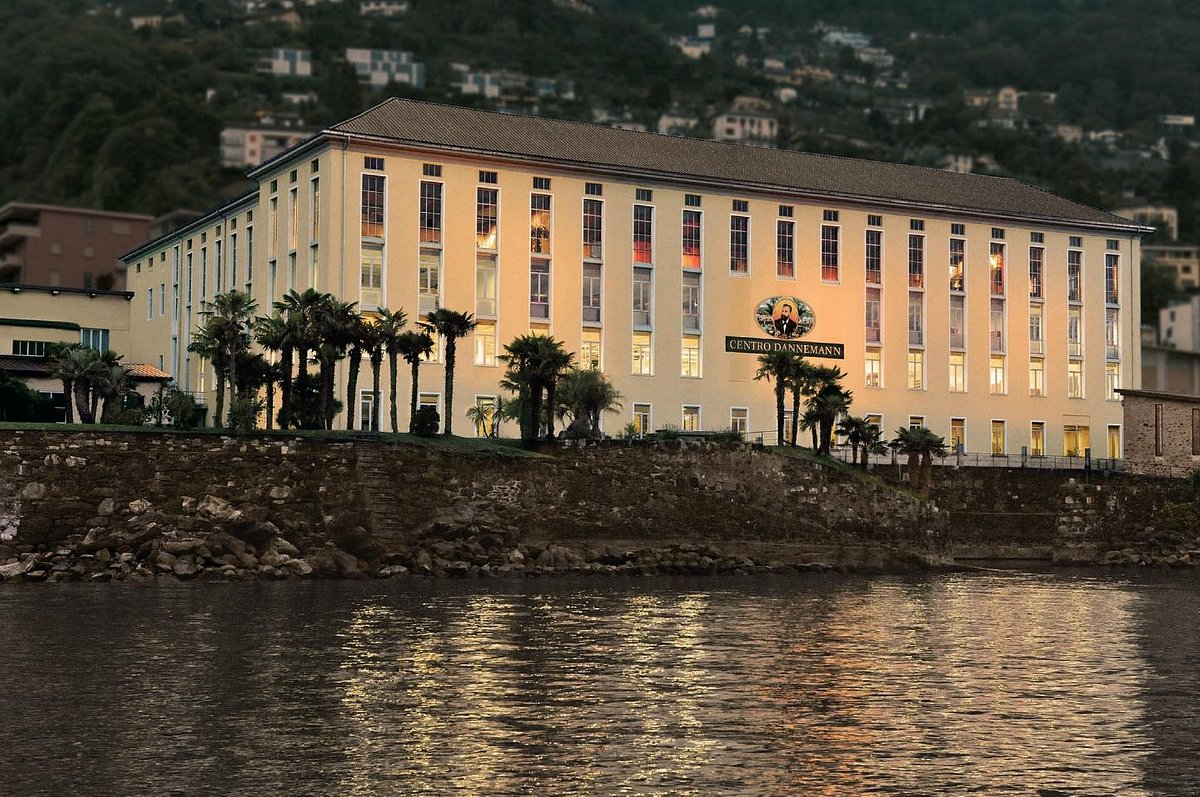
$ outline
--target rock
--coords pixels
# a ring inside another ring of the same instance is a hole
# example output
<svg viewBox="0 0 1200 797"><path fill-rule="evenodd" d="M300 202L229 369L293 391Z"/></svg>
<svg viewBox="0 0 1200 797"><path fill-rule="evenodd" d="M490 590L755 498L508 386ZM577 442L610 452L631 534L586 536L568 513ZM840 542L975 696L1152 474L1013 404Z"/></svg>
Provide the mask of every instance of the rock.
<svg viewBox="0 0 1200 797"><path fill-rule="evenodd" d="M21 494L22 498L29 500L37 500L45 498L47 491L46 485L39 482L29 482L22 490Z"/></svg>
<svg viewBox="0 0 1200 797"><path fill-rule="evenodd" d="M175 556L166 551L160 549L155 555L151 561L152 566L161 572L172 572L177 560Z"/></svg>
<svg viewBox="0 0 1200 797"><path fill-rule="evenodd" d="M313 575L313 568L305 559L289 558L280 565L280 569L286 573L301 577L307 577Z"/></svg>
<svg viewBox="0 0 1200 797"><path fill-rule="evenodd" d="M518 549L513 549L508 555L508 561L513 564L524 564L525 560L524 554Z"/></svg>
<svg viewBox="0 0 1200 797"><path fill-rule="evenodd" d="M292 492L290 487L285 486L274 486L270 488L269 493L270 498L274 500L281 501L285 500L291 497Z"/></svg>
<svg viewBox="0 0 1200 797"><path fill-rule="evenodd" d="M291 557L299 557L301 552L298 548L286 539L279 537L272 541L276 551L281 554Z"/></svg>
<svg viewBox="0 0 1200 797"><path fill-rule="evenodd" d="M186 556L177 560L173 565L172 570L177 577L186 578L193 576L198 572L199 568L195 560L190 556Z"/></svg>
<svg viewBox="0 0 1200 797"><path fill-rule="evenodd" d="M97 514L100 516L108 516L113 514L115 510L115 501L110 497L102 500L97 507Z"/></svg>
<svg viewBox="0 0 1200 797"><path fill-rule="evenodd" d="M237 523L242 517L242 513L227 501L214 495L206 495L196 507L197 513L218 523Z"/></svg>
<svg viewBox="0 0 1200 797"><path fill-rule="evenodd" d="M222 531L216 531L209 534L207 540L207 546L212 552L214 556L220 556L224 554L231 554L237 557L246 552L246 542L232 535Z"/></svg>
<svg viewBox="0 0 1200 797"><path fill-rule="evenodd" d="M149 511L153 506L150 501L143 499L136 499L128 504L128 508L131 514L138 515Z"/></svg>
<svg viewBox="0 0 1200 797"><path fill-rule="evenodd" d="M255 544L265 542L279 535L279 530L277 526L269 521L258 521L246 526L237 528L234 535L247 542Z"/></svg>
<svg viewBox="0 0 1200 797"><path fill-rule="evenodd" d="M6 580L13 577L27 573L33 566L35 561L31 558L23 562L16 562L0 566L0 579Z"/></svg>
<svg viewBox="0 0 1200 797"><path fill-rule="evenodd" d="M461 578L469 576L471 572L471 566L468 562L462 561L456 561L449 564L445 569L447 577L454 577Z"/></svg>
<svg viewBox="0 0 1200 797"><path fill-rule="evenodd" d="M197 538L184 538L186 539L164 540L161 545L161 549L176 556L180 556L186 554L197 554L206 556L210 553L207 548L204 540Z"/></svg>

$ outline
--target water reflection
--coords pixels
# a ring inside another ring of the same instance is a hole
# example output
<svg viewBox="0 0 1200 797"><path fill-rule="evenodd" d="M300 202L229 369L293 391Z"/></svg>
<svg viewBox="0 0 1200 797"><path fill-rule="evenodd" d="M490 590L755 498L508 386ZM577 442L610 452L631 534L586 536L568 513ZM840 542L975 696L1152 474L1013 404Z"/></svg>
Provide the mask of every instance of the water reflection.
<svg viewBox="0 0 1200 797"><path fill-rule="evenodd" d="M1195 794L1200 598L1189 578L1011 575L876 579L820 577L758 581L662 580L486 583L262 584L147 588L82 586L0 590L0 677L0 748L8 764L1 792L19 794L105 793L376 794L504 793L825 794Z"/></svg>

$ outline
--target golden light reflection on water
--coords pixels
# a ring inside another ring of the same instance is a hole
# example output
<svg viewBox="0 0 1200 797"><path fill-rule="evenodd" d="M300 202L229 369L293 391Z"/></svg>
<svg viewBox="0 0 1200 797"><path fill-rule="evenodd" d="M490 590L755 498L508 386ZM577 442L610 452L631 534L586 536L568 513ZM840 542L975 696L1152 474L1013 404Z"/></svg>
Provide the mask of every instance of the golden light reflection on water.
<svg viewBox="0 0 1200 797"><path fill-rule="evenodd" d="M240 594L235 590L154 592L152 600L99 606L108 633L100 634L0 593L0 629L18 641L0 659L6 677L34 685L26 693L0 693L0 713L18 720L0 726L0 746L45 786L49 761L58 760L58 793L140 794L161 789L159 761L201 793L278 794L949 794L1197 794L1200 780L1179 761L1194 762L1199 685L1192 636L1161 636L1158 605L1166 597L1183 627L1200 616L1196 591L1157 592L1106 579L1003 575L890 579L818 578L759 581L658 580L468 584L284 585ZM38 746L59 736L84 738L106 758L103 771L55 759ZM48 696L74 687L81 693L64 714ZM1162 645L1146 647L1153 627ZM138 745L153 738L154 757ZM19 786L23 769L8 775Z"/></svg>

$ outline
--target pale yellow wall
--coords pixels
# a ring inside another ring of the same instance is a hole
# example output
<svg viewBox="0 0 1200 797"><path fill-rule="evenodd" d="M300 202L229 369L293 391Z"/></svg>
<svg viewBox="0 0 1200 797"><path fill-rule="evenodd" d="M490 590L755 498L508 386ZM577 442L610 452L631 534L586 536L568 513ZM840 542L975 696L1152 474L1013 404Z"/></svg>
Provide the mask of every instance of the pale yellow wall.
<svg viewBox="0 0 1200 797"><path fill-rule="evenodd" d="M130 341L130 302L123 295L99 294L93 297L87 294L67 292L53 293L24 289L19 294L0 288L0 318L19 319L75 323L84 328L108 329L110 333L109 344L110 349L125 356L125 362L150 362L132 357ZM80 331L33 327L13 326L0 324L0 354L9 355L13 353L13 340L26 340L56 342L80 342Z"/></svg>
<svg viewBox="0 0 1200 797"><path fill-rule="evenodd" d="M529 201L534 176L551 177L553 194L551 332L577 352L581 337L581 219L585 180L604 184L603 366L625 398L622 415L605 419L610 433L631 419L633 403L652 403L655 426L681 423L682 404L700 404L704 428L728 427L730 406L749 406L752 431L774 428L770 386L753 380L754 356L724 353L724 335L761 336L752 313L760 300L778 294L794 294L813 306L818 322L806 339L846 344L846 384L855 394L854 413L882 413L887 434L919 414L934 431L948 435L951 416L967 418L967 450L989 451L991 419L1006 419L1010 453L1028 443L1030 421L1046 422L1046 453L1061 453L1064 423L1088 424L1098 448L1106 425L1122 423L1120 402L1105 400L1103 271L1106 239L1120 240L1122 387L1139 386L1138 243L1135 237L918 210L904 212L848 203L816 203L778 195L727 192L459 158L354 146L320 151L321 225L314 236L310 229L309 184L313 154L305 154L261 177L255 212L254 295L262 312L288 288L288 191L293 168L300 191L296 290L308 287L308 243L317 239L322 257L316 287L358 301L360 193L364 154L385 157L387 184L384 304L417 319L418 183L426 178L444 182L443 306L474 312L475 198L479 169L499 171L499 214L499 343L529 331ZM631 238L633 193L637 187L652 188L655 211L654 377L631 374ZM681 216L685 192L703 195L702 378L680 377ZM883 388L864 387L864 232L867 213L883 215ZM948 242L951 222L967 225L967 394L948 392ZM907 245L910 218L926 221L926 390L907 389ZM1006 229L1007 394L988 393L988 257L992 226ZM1066 254L1069 234L1084 237L1085 399L1066 399ZM1045 234L1046 397L1028 397L1028 248L1033 230ZM165 350L169 324L161 319L145 320L145 290L163 282L156 264L141 275L130 269L137 358L154 363ZM470 432L464 413L476 395L495 395L503 367L474 367L472 340L461 340L454 421L459 433ZM733 198L750 200L752 268L746 277L729 273L729 220ZM842 279L834 285L820 281L819 232L824 208L840 211ZM775 275L775 227L779 203L795 205L797 278L783 280ZM278 272L274 294L268 295L270 180L278 180L279 218ZM422 365L421 391L442 392L442 365ZM407 372L400 376L400 424L407 428ZM441 178L422 177L422 163L441 164ZM344 399L345 362L339 366L339 396ZM370 385L366 367L359 388ZM199 228L185 235L198 240Z"/></svg>

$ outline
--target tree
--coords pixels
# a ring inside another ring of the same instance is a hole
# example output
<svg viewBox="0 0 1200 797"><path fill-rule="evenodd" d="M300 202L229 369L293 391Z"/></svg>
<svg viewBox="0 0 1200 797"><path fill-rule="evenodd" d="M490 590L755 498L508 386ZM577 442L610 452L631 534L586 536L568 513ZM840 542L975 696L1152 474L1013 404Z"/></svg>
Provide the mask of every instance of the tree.
<svg viewBox="0 0 1200 797"><path fill-rule="evenodd" d="M0 421L53 421L52 406L49 397L31 389L21 382L0 371Z"/></svg>
<svg viewBox="0 0 1200 797"><path fill-rule="evenodd" d="M379 309L379 326L384 335L385 344L389 365L389 385L390 429L394 433L399 431L397 418L398 356L397 342L407 322L406 313L401 309L394 312L385 307Z"/></svg>
<svg viewBox="0 0 1200 797"><path fill-rule="evenodd" d="M74 423L74 383L79 374L75 363L72 359L65 356L68 351L83 348L81 343L49 343L46 348L46 353L51 365L51 373L54 378L60 379L63 385L65 410L65 422L69 424Z"/></svg>
<svg viewBox="0 0 1200 797"><path fill-rule="evenodd" d="M306 393L308 377L308 365L309 353L318 343L317 321L328 296L310 288L301 293L291 290L272 306L284 317L289 325L291 345L283 350L284 358L281 362L283 380L281 386L281 407L280 427L286 428L295 421L291 414L295 405L302 406L304 402L293 402L291 395L293 388ZM294 352L297 370L294 383L292 377L292 364L287 357Z"/></svg>
<svg viewBox="0 0 1200 797"><path fill-rule="evenodd" d="M93 380L94 393L103 400L103 411L101 417L101 423L117 423L119 411L122 407L125 396L133 391L134 385L131 370L126 366L118 364L106 365L102 371L98 371Z"/></svg>
<svg viewBox="0 0 1200 797"><path fill-rule="evenodd" d="M71 411L72 401L78 411L80 423L88 424L95 423L95 416L93 396L93 383L107 367L98 351L76 344L59 348L52 362L52 373L63 381L67 406L67 422L73 422Z"/></svg>
<svg viewBox="0 0 1200 797"><path fill-rule="evenodd" d="M776 419L777 445L783 445L785 441L784 429L785 407L785 397L789 378L793 368L792 355L785 352L771 352L758 356L759 366L755 375L755 380L767 380L774 383L774 391L776 403Z"/></svg>
<svg viewBox="0 0 1200 797"><path fill-rule="evenodd" d="M201 359L200 367L204 369L204 360L212 363L216 379L216 401L213 425L222 425L224 416L225 387L227 376L227 361L223 358L220 343L221 332L217 329L217 325L204 321L193 333L192 340L188 345L188 351L198 354Z"/></svg>
<svg viewBox="0 0 1200 797"><path fill-rule="evenodd" d="M828 455L831 449L833 430L839 417L848 411L852 401L852 393L835 382L829 382L822 385L814 396L809 399L809 403L819 416L820 441L818 453Z"/></svg>
<svg viewBox="0 0 1200 797"><path fill-rule="evenodd" d="M248 294L235 289L215 295L211 302L203 300L200 315L203 320L198 336L205 355L212 361L218 374L217 424L223 424L222 407L224 381L228 379L231 407L239 397L238 362L248 354L250 342L250 327L257 305L256 301Z"/></svg>
<svg viewBox="0 0 1200 797"><path fill-rule="evenodd" d="M344 357L357 330L361 328L362 321L355 302L343 302L325 293L316 316L315 326L318 342L315 351L319 366L320 406L320 426L325 429L332 429L333 421L337 411L335 397L335 363Z"/></svg>
<svg viewBox="0 0 1200 797"><path fill-rule="evenodd" d="M277 313L267 317L260 317L255 320L254 327L255 339L265 351L281 354L278 368L273 367L265 383L267 391L266 422L266 429L273 429L275 408L274 395L274 387L276 380L288 387L282 390L281 401L285 407L290 399L290 390L293 349L292 325ZM281 426L284 422L282 408L279 413Z"/></svg>
<svg viewBox="0 0 1200 797"><path fill-rule="evenodd" d="M347 415L347 430L353 430L356 411L356 404L357 384L365 343L364 339L371 324L360 316L357 316L349 331L347 393L346 407Z"/></svg>
<svg viewBox="0 0 1200 797"><path fill-rule="evenodd" d="M863 465L866 466L867 440L871 429L878 429L864 417L857 417L846 414L839 422L837 426L837 431L846 437L852 449L852 464L858 464L858 454L861 446L863 450Z"/></svg>
<svg viewBox="0 0 1200 797"><path fill-rule="evenodd" d="M428 328L440 336L445 343L445 413L443 434L452 435L453 405L453 388L456 360L456 344L458 339L471 333L476 327L477 323L472 314L455 311L445 308L440 308L427 314L424 321Z"/></svg>
<svg viewBox="0 0 1200 797"><path fill-rule="evenodd" d="M504 353L498 358L507 365L502 386L517 393L516 407L520 412L521 439L526 446L533 446L541 433L544 397L548 390L551 395L560 376L571 364L573 355L565 349L564 344L550 336L533 334L519 336L504 346ZM551 421L548 425L552 433L553 425Z"/></svg>
<svg viewBox="0 0 1200 797"><path fill-rule="evenodd" d="M819 432L821 417L819 411L812 407L808 407L802 415L800 421L800 429L809 431L811 437L812 449L815 453L819 448Z"/></svg>
<svg viewBox="0 0 1200 797"><path fill-rule="evenodd" d="M944 439L924 426L912 428L899 428L891 444L896 450L908 457L907 467L910 483L924 495L928 495L932 482L932 460L934 456L943 457L949 454Z"/></svg>
<svg viewBox="0 0 1200 797"><path fill-rule="evenodd" d="M395 350L411 367L411 387L409 433L413 432L417 409L419 390L419 369L421 361L432 354L434 343L433 338L426 332L409 330L401 333L396 337Z"/></svg>
<svg viewBox="0 0 1200 797"><path fill-rule="evenodd" d="M574 368L562 376L556 396L557 405L556 412L560 418L569 418L584 425L583 434L590 438L600 438L600 418L604 412L619 410L621 396L607 376L598 370Z"/></svg>

